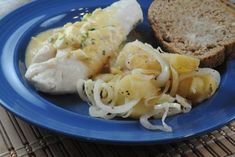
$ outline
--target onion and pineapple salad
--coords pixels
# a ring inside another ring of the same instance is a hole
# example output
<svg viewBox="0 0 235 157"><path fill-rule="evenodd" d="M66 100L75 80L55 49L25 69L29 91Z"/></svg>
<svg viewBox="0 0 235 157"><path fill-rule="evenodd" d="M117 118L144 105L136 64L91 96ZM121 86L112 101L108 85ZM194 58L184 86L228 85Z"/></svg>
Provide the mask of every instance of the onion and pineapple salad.
<svg viewBox="0 0 235 157"><path fill-rule="evenodd" d="M188 56L177 54L164 53L160 48L155 49L151 46L138 41L133 41L135 42L127 43L118 55L117 58L110 63L110 72L108 73L98 75L92 80L79 80L77 83L77 89L81 98L89 103L89 114L92 116L107 119L111 119L115 117L121 117L125 118L129 117L134 118L139 118L141 125L148 129L153 130L172 131L172 128L165 123L165 118L168 116L188 112L191 110L193 104L196 104L208 98L214 94L220 83L220 74L215 70L208 68L199 68L200 61L198 59ZM162 118L162 125L154 125L150 123L149 118Z"/></svg>

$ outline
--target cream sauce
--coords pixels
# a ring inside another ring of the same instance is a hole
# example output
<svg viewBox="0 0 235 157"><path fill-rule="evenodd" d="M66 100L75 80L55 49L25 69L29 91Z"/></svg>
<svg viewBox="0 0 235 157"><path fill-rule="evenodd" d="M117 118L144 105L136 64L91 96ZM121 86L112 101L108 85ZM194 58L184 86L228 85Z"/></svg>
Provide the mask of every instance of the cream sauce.
<svg viewBox="0 0 235 157"><path fill-rule="evenodd" d="M25 62L27 69L32 62L32 59L38 51L42 44L42 43L48 39L48 37L52 35L55 29L50 29L52 30L48 30L44 32L39 33L37 36L31 38L31 39L26 50Z"/></svg>
<svg viewBox="0 0 235 157"><path fill-rule="evenodd" d="M31 39L28 45L26 51L25 62L27 69L32 62L32 59L38 51L42 45L42 43L46 41L58 28L56 29L51 29L40 33L36 36L31 38ZM135 30L133 30L129 35L127 38L127 42L129 42L133 41L137 39L141 41L147 41L143 38L141 37L145 34L139 32Z"/></svg>

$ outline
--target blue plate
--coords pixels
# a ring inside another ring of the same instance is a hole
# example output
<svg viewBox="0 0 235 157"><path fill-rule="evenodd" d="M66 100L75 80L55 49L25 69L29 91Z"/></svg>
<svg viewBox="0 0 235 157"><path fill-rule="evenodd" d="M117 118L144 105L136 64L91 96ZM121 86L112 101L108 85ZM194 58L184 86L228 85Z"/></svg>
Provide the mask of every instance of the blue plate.
<svg viewBox="0 0 235 157"><path fill-rule="evenodd" d="M25 51L31 37L36 35L40 32L63 25L68 22L79 20L81 15L92 10L97 7L104 7L114 2L114 0L84 0L80 1L74 0L59 0L55 1L42 0L31 3L15 11L3 18L0 23L0 101L3 106L20 117L36 125L69 135L89 140L105 142L124 143L134 143L138 144L171 142L210 131L225 124L234 119L235 115L235 86L234 82L235 76L235 61L229 61L219 68L222 78L220 87L216 94L210 99L194 108L190 113L174 116L166 119L167 123L172 126L174 131L170 133L158 131L150 131L145 129L135 120L106 120L93 118L88 115L88 105L80 100L77 95L66 95L58 97L54 96L50 96L36 92L34 88L26 81L24 76L26 69L24 60L25 56ZM148 41L153 41L153 36L147 21L147 10L152 0L144 0L140 2L144 12L145 20L143 24L138 26L137 30L145 35L144 38ZM160 123L160 120L154 120L155 123Z"/></svg>

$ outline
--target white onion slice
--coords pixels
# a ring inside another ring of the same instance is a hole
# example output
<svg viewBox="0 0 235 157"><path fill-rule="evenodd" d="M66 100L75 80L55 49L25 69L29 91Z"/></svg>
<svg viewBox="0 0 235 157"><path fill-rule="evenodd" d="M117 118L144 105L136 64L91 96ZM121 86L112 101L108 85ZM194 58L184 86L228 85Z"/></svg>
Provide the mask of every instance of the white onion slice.
<svg viewBox="0 0 235 157"><path fill-rule="evenodd" d="M176 93L178 89L179 83L179 76L176 70L171 66L172 76L172 83L171 88L170 95L175 96Z"/></svg>
<svg viewBox="0 0 235 157"><path fill-rule="evenodd" d="M172 130L172 128L165 123L165 119L167 115L168 109L170 108L166 108L166 109L162 117L162 124L164 125L155 125L151 124L149 120L148 119L158 113L159 111L152 112L144 115L140 117L140 121L141 125L147 129L152 130L159 130L169 132L173 131Z"/></svg>
<svg viewBox="0 0 235 157"><path fill-rule="evenodd" d="M192 105L188 102L187 101L187 100L179 95L176 95L176 98L177 102L183 106L182 112L186 113L190 111L191 111L192 107Z"/></svg>
<svg viewBox="0 0 235 157"><path fill-rule="evenodd" d="M175 100L175 98L168 94L161 94L158 100L158 103L161 103L159 104L167 102L168 103L173 103Z"/></svg>
<svg viewBox="0 0 235 157"><path fill-rule="evenodd" d="M161 110L167 108L169 108L168 116L174 115L182 112L181 107L181 105L177 103L171 103L165 102L167 103L158 104L154 106L154 109L157 110Z"/></svg>
<svg viewBox="0 0 235 157"><path fill-rule="evenodd" d="M150 71L142 69L135 69L131 71L132 74L141 76L143 78L147 80L150 80L154 78L155 76L152 74L144 74L147 73L151 73L149 72L155 73L157 72L152 70ZM158 72L157 75L159 74Z"/></svg>
<svg viewBox="0 0 235 157"><path fill-rule="evenodd" d="M150 101L154 99L158 99L162 96L161 95L157 96L154 96L147 98L146 97L144 102L145 106L149 106L149 101Z"/></svg>
<svg viewBox="0 0 235 157"><path fill-rule="evenodd" d="M77 86L77 91L79 95L82 100L88 102L89 101L86 95L85 90L85 80L80 79L77 81L76 88Z"/></svg>
<svg viewBox="0 0 235 157"><path fill-rule="evenodd" d="M180 104L176 103L163 103L154 106L155 111L144 115L140 117L140 122L142 126L148 129L153 130L160 130L170 132L172 131L172 128L165 123L165 118L169 115L177 114L181 112L181 108ZM153 116L158 116L161 115L162 117L162 126L160 125L154 125L150 123L148 119ZM162 111L164 110L164 112L162 115Z"/></svg>
<svg viewBox="0 0 235 157"><path fill-rule="evenodd" d="M216 81L217 85L219 85L221 80L220 75L221 74L217 71L213 69L209 68L201 68L200 67L199 72L206 73L207 73Z"/></svg>
<svg viewBox="0 0 235 157"><path fill-rule="evenodd" d="M167 130L165 131L172 132L172 127L171 127L165 123L165 120L167 116L169 111L169 107L167 107L166 106L165 111L163 115L161 120L164 128Z"/></svg>
<svg viewBox="0 0 235 157"><path fill-rule="evenodd" d="M86 80L85 83L85 92L87 97L90 102L90 103L94 105L95 104L94 100L93 96L94 98L94 89L93 91L94 86L94 82L91 80Z"/></svg>
<svg viewBox="0 0 235 157"><path fill-rule="evenodd" d="M156 58L160 64L162 69L162 71L158 77L157 76L156 84L159 88L160 87L164 86L169 79L170 78L169 65L160 55L159 52L155 51L157 52L155 54Z"/></svg>
<svg viewBox="0 0 235 157"><path fill-rule="evenodd" d="M101 100L100 96L101 88L101 84L104 82L101 80L97 80L94 86L94 96L95 104L100 108L105 111L109 113L117 114L120 113L124 113L128 111L136 105L140 100L140 99L130 101L130 102L123 104L125 105L115 106L109 106L109 104L105 105Z"/></svg>
<svg viewBox="0 0 235 157"><path fill-rule="evenodd" d="M170 81L167 81L167 82L164 89L162 93L162 96L164 94L169 90L170 86Z"/></svg>
<svg viewBox="0 0 235 157"><path fill-rule="evenodd" d="M156 49L154 49L151 45L147 44L146 43L144 47L143 47L147 53L148 52L152 54L150 55L153 55L159 63L161 67L161 72L159 76L157 78L156 82L155 82L157 87L163 87L169 79L170 77L170 68L168 62L162 57L160 52L160 48Z"/></svg>
<svg viewBox="0 0 235 157"><path fill-rule="evenodd" d="M209 68L199 68L197 72L194 72L183 74L179 77L179 81L181 81L188 78L196 76L203 76L207 74L209 74L216 82L218 86L220 83L220 78L221 80L219 72L213 69Z"/></svg>
<svg viewBox="0 0 235 157"><path fill-rule="evenodd" d="M106 103L112 102L114 95L114 93L113 88L106 83L102 83L101 87L103 92L104 89L107 93L107 96L104 98L102 98L102 102L103 101Z"/></svg>
<svg viewBox="0 0 235 157"><path fill-rule="evenodd" d="M155 81L156 86L159 87L163 87L169 79L170 77L170 69L169 64L161 55L161 49L159 48L155 49L150 45L146 43L144 44L141 42L137 40L136 39L135 44L136 44L142 48L140 49L144 49L143 50L151 55L150 57L154 57L159 64L160 64L161 68L161 72L158 76ZM130 62L131 64L131 61L136 54L129 53L125 61L125 64L128 69L131 69Z"/></svg>
<svg viewBox="0 0 235 157"><path fill-rule="evenodd" d="M95 117L107 119L111 119L115 117L117 115L115 114L110 114L107 112L101 109L96 106L90 106L89 109L89 115L93 117Z"/></svg>
<svg viewBox="0 0 235 157"><path fill-rule="evenodd" d="M130 116L133 110L133 109L132 107L129 111L120 115L122 118L126 118Z"/></svg>

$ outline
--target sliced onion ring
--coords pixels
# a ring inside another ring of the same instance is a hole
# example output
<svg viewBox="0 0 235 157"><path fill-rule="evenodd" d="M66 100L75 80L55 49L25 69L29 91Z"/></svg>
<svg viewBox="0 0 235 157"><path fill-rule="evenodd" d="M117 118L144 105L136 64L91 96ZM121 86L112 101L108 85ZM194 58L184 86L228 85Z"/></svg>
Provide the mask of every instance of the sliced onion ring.
<svg viewBox="0 0 235 157"><path fill-rule="evenodd" d="M149 71L146 70L146 71L143 69L135 69L130 72L134 75L138 75L142 77L143 79L150 80L154 78L155 76L152 74L145 74L145 72L151 72L153 72L149 70Z"/></svg>
<svg viewBox="0 0 235 157"><path fill-rule="evenodd" d="M167 81L164 89L161 95L162 95L166 93L167 93L168 89L169 91L170 85L170 81Z"/></svg>
<svg viewBox="0 0 235 157"><path fill-rule="evenodd" d="M213 69L209 68L199 68L197 72L194 72L183 74L179 77L179 81L181 81L188 78L196 76L203 76L207 74L209 74L216 82L218 86L220 84L220 80L221 80L219 72Z"/></svg>
<svg viewBox="0 0 235 157"><path fill-rule="evenodd" d="M90 103L94 105L95 104L94 100L93 96L94 98L93 94L94 95L93 93L94 83L93 81L89 79L90 80L86 80L85 83L85 93Z"/></svg>
<svg viewBox="0 0 235 157"><path fill-rule="evenodd" d="M182 112L181 107L181 105L177 103L171 103L165 102L167 103L158 104L154 106L155 111L156 110L160 110L159 111L166 108L169 108L169 111L167 115L169 115L169 116L177 114Z"/></svg>
<svg viewBox="0 0 235 157"><path fill-rule="evenodd" d="M176 70L171 66L172 76L172 82L170 94L171 96L175 96L176 93L178 89L179 83L179 76Z"/></svg>
<svg viewBox="0 0 235 157"><path fill-rule="evenodd" d="M88 102L89 101L86 95L85 91L84 87L85 89L85 80L80 79L77 81L76 88L77 86L77 91L79 95L82 100Z"/></svg>
<svg viewBox="0 0 235 157"><path fill-rule="evenodd" d="M169 79L170 77L170 68L168 62L162 57L160 51L161 53L160 48L159 48L155 50L151 45L147 44L145 44L146 46L144 47L145 51L150 53L150 54L154 56L159 63L161 67L161 72L159 76L158 75L157 79L155 83L157 87L163 87Z"/></svg>
<svg viewBox="0 0 235 157"><path fill-rule="evenodd" d="M115 106L111 106L103 104L103 102L101 100L100 96L101 88L100 88L102 83L104 82L101 80L97 80L94 86L94 97L95 103L98 107L107 112L110 113L116 114L120 113L124 113L128 111L136 105L140 100L140 99L130 101L130 102L123 104L125 105Z"/></svg>
<svg viewBox="0 0 235 157"><path fill-rule="evenodd" d="M179 95L176 95L176 99L178 103L179 103L183 106L183 110L181 110L185 113L189 112L192 108L192 105L188 102L187 101L187 100Z"/></svg>
<svg viewBox="0 0 235 157"><path fill-rule="evenodd" d="M107 92L107 97L101 99L106 103L107 101L107 103L111 101L112 102L114 96L114 92L112 87L106 83L102 83L101 88Z"/></svg>
<svg viewBox="0 0 235 157"><path fill-rule="evenodd" d="M107 119L111 119L115 117L117 115L115 114L110 114L107 112L101 109L96 106L90 106L89 109L89 115L93 117L95 117Z"/></svg>
<svg viewBox="0 0 235 157"><path fill-rule="evenodd" d="M155 125L151 124L149 120L148 119L158 113L159 111L152 112L144 115L140 117L140 121L141 125L147 129L152 130L159 130L168 132L172 132L172 128L165 123L165 119L167 115L168 109L170 108L166 108L166 109L162 117L162 124L164 125Z"/></svg>

